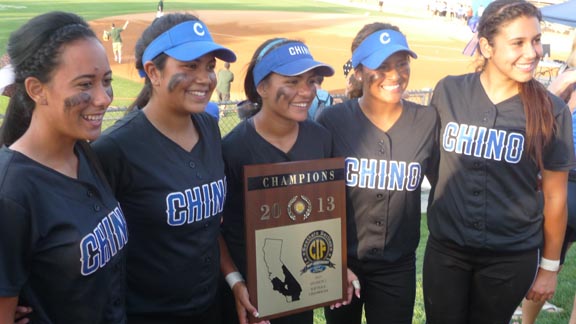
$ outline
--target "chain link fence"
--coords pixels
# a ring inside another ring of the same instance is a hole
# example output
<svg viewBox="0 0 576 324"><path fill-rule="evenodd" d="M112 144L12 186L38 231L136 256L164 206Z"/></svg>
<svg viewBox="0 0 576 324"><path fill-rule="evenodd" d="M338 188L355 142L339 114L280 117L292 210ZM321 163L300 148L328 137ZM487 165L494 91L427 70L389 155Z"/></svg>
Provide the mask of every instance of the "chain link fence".
<svg viewBox="0 0 576 324"><path fill-rule="evenodd" d="M223 136L232 130L240 121L236 108L239 101L230 101L226 102L221 102L217 103L219 107L220 113L219 123L222 135ZM412 90L406 92L406 99L426 106L429 102L432 94L432 89L423 89L421 90ZM103 129L105 129L124 116L126 112L126 107L110 107L107 111L103 121ZM341 102L347 99L344 95L340 94L333 95L336 103ZM4 115L0 114L0 122L3 122Z"/></svg>

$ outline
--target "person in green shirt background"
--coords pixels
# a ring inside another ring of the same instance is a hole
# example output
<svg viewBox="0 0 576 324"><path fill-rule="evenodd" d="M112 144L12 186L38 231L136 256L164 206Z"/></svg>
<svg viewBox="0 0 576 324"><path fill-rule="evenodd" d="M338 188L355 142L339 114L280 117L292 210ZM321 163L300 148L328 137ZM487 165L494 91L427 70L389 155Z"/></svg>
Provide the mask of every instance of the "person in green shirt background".
<svg viewBox="0 0 576 324"><path fill-rule="evenodd" d="M234 74L230 70L230 63L226 62L223 67L218 71L217 78L217 83L216 90L219 102L226 102L230 101L230 92L231 84L234 80ZM227 106L225 105L220 111L220 117L223 117Z"/></svg>
<svg viewBox="0 0 576 324"><path fill-rule="evenodd" d="M112 44L114 56L114 61L120 63L121 63L122 59L122 43L121 32L125 30L127 27L130 21L126 21L122 28L116 28L114 23L112 23L112 27L110 31L108 32L109 34L110 39L112 40Z"/></svg>
<svg viewBox="0 0 576 324"><path fill-rule="evenodd" d="M217 85L216 89L218 97L218 101L222 102L223 101L230 101L230 90L231 84L234 80L234 74L230 70L230 63L226 62L223 68L218 71L217 78Z"/></svg>

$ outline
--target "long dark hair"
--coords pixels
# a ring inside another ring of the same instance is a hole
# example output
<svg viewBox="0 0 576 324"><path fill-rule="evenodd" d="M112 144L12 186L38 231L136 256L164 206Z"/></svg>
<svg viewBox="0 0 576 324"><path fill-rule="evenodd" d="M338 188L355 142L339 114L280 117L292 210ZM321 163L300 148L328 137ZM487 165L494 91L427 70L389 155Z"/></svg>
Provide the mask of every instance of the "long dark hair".
<svg viewBox="0 0 576 324"><path fill-rule="evenodd" d="M9 102L3 124L0 130L0 145L10 145L23 135L29 127L35 104L26 91L24 83L28 77L33 77L44 83L51 81L54 70L58 69L64 62L61 61L61 48L65 45L81 39L97 38L84 19L73 13L55 11L40 15L33 18L17 30L11 34L8 42L7 51L14 69L15 77L13 88L13 93Z"/></svg>
<svg viewBox="0 0 576 324"><path fill-rule="evenodd" d="M155 40L157 37L171 28L181 23L188 21L199 21L198 17L191 14L179 13L171 13L156 19L144 30L141 36L136 43L135 50L135 66L138 71L144 71L144 62L142 61L144 52L151 42ZM141 91L133 103L129 107L128 111L129 111L146 106L150 99L152 94L152 86L149 78L146 74L145 79L145 83ZM163 52L151 60L160 72L164 69L167 57Z"/></svg>
<svg viewBox="0 0 576 324"><path fill-rule="evenodd" d="M546 145L550 143L555 131L555 121L552 109L552 103L544 86L534 78L524 83L519 83L519 91L524 108L526 119L526 136L527 140L526 149L527 154L534 159L540 169L543 170L543 152ZM480 19L478 26L478 38L485 38L492 46L494 37L499 33L502 26L520 17L535 17L541 22L542 18L540 10L532 4L523 0L496 0L488 5ZM487 58L481 57L477 71L483 71L487 63ZM477 52L481 56L480 47Z"/></svg>

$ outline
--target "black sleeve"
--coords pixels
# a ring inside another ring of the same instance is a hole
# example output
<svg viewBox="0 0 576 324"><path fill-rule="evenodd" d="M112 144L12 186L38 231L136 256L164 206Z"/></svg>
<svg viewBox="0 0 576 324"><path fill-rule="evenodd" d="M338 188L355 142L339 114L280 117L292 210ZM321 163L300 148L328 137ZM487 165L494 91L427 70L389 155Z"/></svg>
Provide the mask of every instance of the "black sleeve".
<svg viewBox="0 0 576 324"><path fill-rule="evenodd" d="M28 212L22 206L10 199L3 197L0 200L0 296L5 297L11 297L18 296L22 287L26 281L29 275L29 260L31 253L31 243L30 220Z"/></svg>
<svg viewBox="0 0 576 324"><path fill-rule="evenodd" d="M432 188L434 187L437 181L440 156L440 139L439 141L440 133L440 123L438 117L432 134L434 141L433 147L430 158L430 164L425 173L426 178L428 179ZM433 109L431 106L425 109ZM434 113L437 114L437 113L434 109Z"/></svg>
<svg viewBox="0 0 576 324"><path fill-rule="evenodd" d="M117 199L122 194L120 193L127 191L130 184L131 175L131 170L127 162L128 160L119 146L111 137L103 136L91 144L93 149L101 162L104 173Z"/></svg>
<svg viewBox="0 0 576 324"><path fill-rule="evenodd" d="M552 97L555 109L555 122L556 130L551 142L546 148L543 155L544 165L545 169L557 171L566 171L572 169L576 166L573 140L572 117L570 110L562 100L556 97Z"/></svg>

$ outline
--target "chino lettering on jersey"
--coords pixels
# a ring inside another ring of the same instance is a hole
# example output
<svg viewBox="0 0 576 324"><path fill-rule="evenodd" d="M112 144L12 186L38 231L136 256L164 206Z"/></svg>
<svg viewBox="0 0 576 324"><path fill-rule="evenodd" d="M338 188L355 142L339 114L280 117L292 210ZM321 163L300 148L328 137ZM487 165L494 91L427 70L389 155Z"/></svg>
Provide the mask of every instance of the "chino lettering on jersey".
<svg viewBox="0 0 576 324"><path fill-rule="evenodd" d="M222 179L188 189L183 192L174 192L167 195L166 200L166 204L167 224L171 226L179 226L196 222L201 221L222 212L226 193L226 178Z"/></svg>
<svg viewBox="0 0 576 324"><path fill-rule="evenodd" d="M413 191L417 189L421 181L422 169L420 163L416 162L395 161L348 157L345 161L346 167L346 185L350 187L354 187L374 189L380 189L401 191L405 190L409 191Z"/></svg>
<svg viewBox="0 0 576 324"><path fill-rule="evenodd" d="M473 125L459 124L450 121L446 126L442 138L442 144L445 151L465 155L500 161L504 158L506 162L514 164L520 162L524 148L524 136L520 133L494 129L490 129Z"/></svg>
<svg viewBox="0 0 576 324"><path fill-rule="evenodd" d="M126 222L124 216L120 207L117 207L101 220L91 233L85 236L80 243L81 253L81 271L82 275L87 276L93 273L107 264L113 256L117 254L128 242L128 234Z"/></svg>

